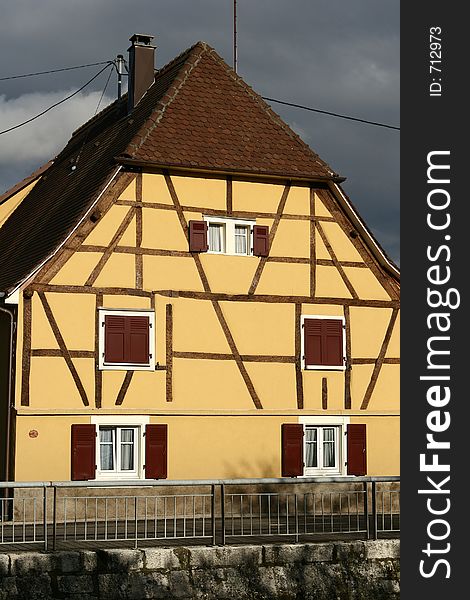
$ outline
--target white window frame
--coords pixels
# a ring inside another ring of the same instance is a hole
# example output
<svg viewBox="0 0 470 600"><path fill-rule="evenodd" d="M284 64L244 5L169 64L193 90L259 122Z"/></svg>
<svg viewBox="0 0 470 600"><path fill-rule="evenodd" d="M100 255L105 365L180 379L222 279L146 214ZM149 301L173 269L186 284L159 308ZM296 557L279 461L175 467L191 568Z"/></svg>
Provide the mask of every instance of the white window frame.
<svg viewBox="0 0 470 600"><path fill-rule="evenodd" d="M133 480L145 478L144 470L145 458L145 440L144 435L146 426L150 421L150 417L146 416L127 416L91 416L91 423L96 426L96 453L95 460L96 467L95 480L111 480L124 479ZM112 470L100 470L100 443L99 428L130 428L136 430L134 457L136 465L136 469L132 471L121 471L118 469Z"/></svg>
<svg viewBox="0 0 470 600"><path fill-rule="evenodd" d="M253 228L256 224L256 220L248 220L209 216L203 216L204 220L208 225L208 229L211 223L212 224L222 225L223 227L225 242L223 251L219 252L211 250L208 250L208 254L219 254L237 256L253 256ZM243 226L249 229L247 253L245 254L235 252L235 226L238 225Z"/></svg>
<svg viewBox="0 0 470 600"><path fill-rule="evenodd" d="M98 362L100 370L131 370L154 371L156 362L155 355L156 344L155 337L155 311L147 309L135 309L131 310L104 308L99 309L99 353ZM145 316L149 318L149 360L148 364L123 363L106 363L104 359L105 345L105 318L107 315L130 316Z"/></svg>
<svg viewBox="0 0 470 600"><path fill-rule="evenodd" d="M301 316L301 366L302 370L326 370L345 371L347 362L346 351L346 337L345 318L342 316L316 315L310 315L306 314ZM305 337L304 330L305 332L304 322L309 319L319 319L338 320L342 322L342 339L343 361L343 365L306 365L305 358Z"/></svg>
<svg viewBox="0 0 470 600"><path fill-rule="evenodd" d="M347 426L350 422L350 417L328 416L304 416L299 418L299 421L304 427L303 449L304 453L304 471L303 476L307 477L312 476L347 476ZM308 426L324 428L332 427L337 429L337 436L335 445L336 461L336 466L327 468L317 467L308 467L305 465L306 457L306 444L307 446L305 431Z"/></svg>

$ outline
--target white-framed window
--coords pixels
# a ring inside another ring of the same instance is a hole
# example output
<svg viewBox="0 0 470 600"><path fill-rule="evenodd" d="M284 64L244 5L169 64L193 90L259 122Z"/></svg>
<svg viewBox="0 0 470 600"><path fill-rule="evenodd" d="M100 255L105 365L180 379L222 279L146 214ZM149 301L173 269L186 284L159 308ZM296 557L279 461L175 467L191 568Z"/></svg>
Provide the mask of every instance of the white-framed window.
<svg viewBox="0 0 470 600"><path fill-rule="evenodd" d="M345 319L341 316L315 315L302 315L301 320L301 359L302 369L325 370L345 370L347 361L346 352L346 336Z"/></svg>
<svg viewBox="0 0 470 600"><path fill-rule="evenodd" d="M346 465L347 447L346 432L349 418L332 416L318 416L314 417L301 417L300 421L304 427L304 476L326 475L337 476L346 474Z"/></svg>
<svg viewBox="0 0 470 600"><path fill-rule="evenodd" d="M216 254L224 254L244 256L253 256L253 228L256 223L253 219L253 221L207 216L203 218L208 223L208 252Z"/></svg>
<svg viewBox="0 0 470 600"><path fill-rule="evenodd" d="M137 468L138 452L136 451L139 439L139 428L134 427L100 426L98 431L99 437L99 455L100 463L98 467L101 473L132 475L137 476Z"/></svg>
<svg viewBox="0 0 470 600"><path fill-rule="evenodd" d="M129 310L100 308L99 313L99 368L103 370L155 370L155 313L151 310Z"/></svg>
<svg viewBox="0 0 470 600"><path fill-rule="evenodd" d="M149 417L123 416L97 416L90 419L96 426L96 479L143 479L144 451L143 434L149 421Z"/></svg>

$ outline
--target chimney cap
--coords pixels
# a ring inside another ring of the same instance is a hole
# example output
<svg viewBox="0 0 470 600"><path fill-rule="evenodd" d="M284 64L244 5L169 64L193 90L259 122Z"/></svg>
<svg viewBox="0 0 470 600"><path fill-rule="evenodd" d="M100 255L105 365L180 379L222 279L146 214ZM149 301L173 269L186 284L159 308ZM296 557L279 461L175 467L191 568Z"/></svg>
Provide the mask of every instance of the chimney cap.
<svg viewBox="0 0 470 600"><path fill-rule="evenodd" d="M137 33L132 35L129 39L129 41L131 41L133 45L143 45L150 46L151 42L154 38L154 36L146 34L137 34Z"/></svg>

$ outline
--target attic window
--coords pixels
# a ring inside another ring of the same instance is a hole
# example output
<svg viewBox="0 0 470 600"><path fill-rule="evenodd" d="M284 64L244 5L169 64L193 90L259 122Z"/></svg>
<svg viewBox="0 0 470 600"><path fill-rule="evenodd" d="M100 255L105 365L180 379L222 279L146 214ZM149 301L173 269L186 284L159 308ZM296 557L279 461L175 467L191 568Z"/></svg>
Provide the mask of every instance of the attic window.
<svg viewBox="0 0 470 600"><path fill-rule="evenodd" d="M304 369L331 370L345 370L346 366L346 361L345 352L346 346L344 317L304 316L302 319L302 342L303 352L302 360Z"/></svg>
<svg viewBox="0 0 470 600"><path fill-rule="evenodd" d="M154 315L153 311L135 311L109 310L101 309L99 315L99 368L105 370L155 370L155 337Z"/></svg>

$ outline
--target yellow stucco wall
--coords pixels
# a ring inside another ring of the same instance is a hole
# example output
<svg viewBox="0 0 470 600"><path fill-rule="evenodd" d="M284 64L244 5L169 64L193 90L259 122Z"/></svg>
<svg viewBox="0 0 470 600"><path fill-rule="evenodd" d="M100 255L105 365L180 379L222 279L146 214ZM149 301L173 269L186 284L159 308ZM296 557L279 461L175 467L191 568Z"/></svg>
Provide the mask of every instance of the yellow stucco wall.
<svg viewBox="0 0 470 600"><path fill-rule="evenodd" d="M168 479L196 479L262 477L281 477L281 427L283 423L297 423L297 417L291 415L254 417L240 416L185 417L168 416L150 417L150 423L164 423L168 425ZM71 425L75 423L90 423L90 417L74 415L70 416L31 417L19 416L17 423L17 443L21 449L21 460L17 460L16 480L23 481L69 480L71 457L70 451ZM367 423L367 475L399 475L399 456L396 440L399 434L399 419L380 417L351 417L350 423Z"/></svg>
<svg viewBox="0 0 470 600"><path fill-rule="evenodd" d="M71 456L70 452L71 424L90 423L88 416L75 415L73 416L29 417L21 417L17 418L16 434L17 454L15 476L17 481L54 481L70 480L71 474ZM32 437L37 433L37 437Z"/></svg>
<svg viewBox="0 0 470 600"><path fill-rule="evenodd" d="M170 208L173 202L162 174L142 175L142 208L128 205L138 197L135 180L119 195L119 204L112 205L83 240L84 248L74 253L52 279L45 294L68 350L89 352L72 360L90 404L85 407L67 363L58 353L59 345L36 292L33 296L31 347L35 350L52 350L55 356L31 356L29 407L21 406L23 320L19 319L16 400L22 429L17 429L17 473L28 479L33 447L42 451L42 434L34 440L23 434L39 422L44 431L53 431L54 423L64 431L50 442L49 455L55 470L46 479L69 477L69 460L60 455L54 463L52 448L69 447L71 422L85 422L93 414L147 414L170 425L170 477L220 477L280 475L279 433L282 422L296 422L300 415L351 415L351 421L367 422L371 474L396 474L397 468L399 373L399 323L397 319L380 372L366 410L361 409L392 313L389 294L367 265L339 224L321 220L321 227L338 260L361 263L362 267L344 266L344 271L361 300L380 301L384 306L350 306L351 409L345 409L345 371L301 371L304 409L297 408L295 297L299 297L302 315L345 316L344 302L353 298L334 263L314 266L315 297L308 301L312 285L310 260L312 241L317 259L333 261L317 230L310 227L310 187L291 185L283 214L298 217L279 220L269 257L296 259L292 262L265 262L254 293L272 301L245 301L260 264L259 257L199 254L203 275L188 250L188 243L175 210L158 208L158 203ZM155 309L155 359L159 370L134 372L121 406L115 404L126 377L125 369L101 372L101 409L95 406L97 371L95 352L96 292L103 293L103 309ZM186 219L202 219L206 210L226 215L227 183L226 179L177 176L171 178ZM257 223L272 226L285 185L235 180L232 184L232 209ZM142 214L142 285L138 284L139 261L129 249L138 243L136 214L93 283L77 294L65 286L84 286L122 222L136 208ZM205 289L222 296L217 301L238 353L247 360L242 364L264 408L257 410L237 362L231 357L231 347L210 297L202 297ZM173 307L171 403L167 401L167 357L166 304ZM191 473L181 441L190 439L197 413L198 442L190 440ZM331 218L331 213L314 193L314 212L318 217ZM322 406L323 379L327 388L327 409ZM388 434L387 423L393 423L393 439ZM257 213L270 213L267 217L257 218ZM192 299L178 293L195 293ZM358 358L367 364L353 364Z"/></svg>

